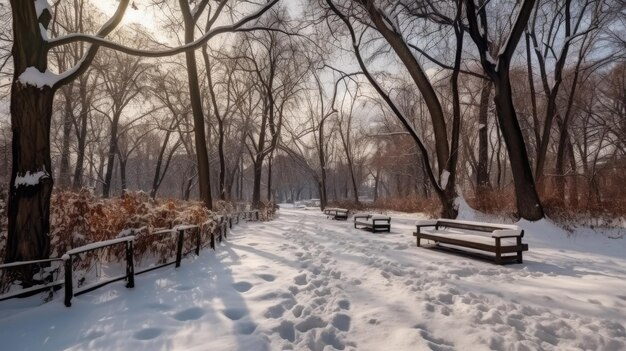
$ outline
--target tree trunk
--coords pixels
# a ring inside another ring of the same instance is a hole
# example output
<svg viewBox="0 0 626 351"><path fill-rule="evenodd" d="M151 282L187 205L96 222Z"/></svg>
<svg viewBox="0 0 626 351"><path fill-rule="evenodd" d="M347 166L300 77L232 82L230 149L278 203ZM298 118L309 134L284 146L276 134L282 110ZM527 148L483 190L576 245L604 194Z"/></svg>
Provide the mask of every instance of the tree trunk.
<svg viewBox="0 0 626 351"><path fill-rule="evenodd" d="M374 177L374 181L373 198L374 204L378 199L379 188L380 178L380 167L377 167L376 169L376 173Z"/></svg>
<svg viewBox="0 0 626 351"><path fill-rule="evenodd" d="M79 117L79 122L80 128L77 132L76 139L77 137L77 156L72 187L75 191L79 189L83 186L83 181L84 163L86 143L87 133L87 122L89 107L89 103L87 95L87 88L86 86L87 82L86 78L81 77L79 80L79 95L81 110Z"/></svg>
<svg viewBox="0 0 626 351"><path fill-rule="evenodd" d="M120 157L119 163L120 179L122 194L125 194L127 190L127 184L126 169L127 161Z"/></svg>
<svg viewBox="0 0 626 351"><path fill-rule="evenodd" d="M321 175L319 184L320 202L320 206L322 211L326 208L327 204L327 185L326 177L327 179L326 168L326 160L325 149L326 145L324 141L325 131L324 129L325 123L324 117L320 122L319 128L318 139L318 153L320 165L320 171Z"/></svg>
<svg viewBox="0 0 626 351"><path fill-rule="evenodd" d="M272 201L272 170L273 150L269 155L268 159L267 176L267 201Z"/></svg>
<svg viewBox="0 0 626 351"><path fill-rule="evenodd" d="M480 99L479 116L478 115L479 128L478 135L479 141L478 160L476 180L477 188L479 193L490 189L489 168L488 145L489 141L488 128L488 118L489 100L492 88L491 81L485 80L482 87Z"/></svg>
<svg viewBox="0 0 626 351"><path fill-rule="evenodd" d="M116 113L112 119L110 131L109 144L109 148L107 160L107 164L106 171L104 179L103 188L102 194L103 198L109 198L111 194L110 193L113 172L115 161L115 156L117 152L119 118L119 114Z"/></svg>
<svg viewBox="0 0 626 351"><path fill-rule="evenodd" d="M20 82L19 77L27 68L36 69L40 72L45 72L47 68L47 59L40 27L47 28L51 15L47 10L42 12L37 19L33 1L10 0L13 19L13 46L12 50L14 73L11 89L12 160L11 181L9 185L8 232L5 262L49 258L50 248L49 226L50 200L53 184L50 150L50 130L54 93L53 88L47 85L40 88ZM21 277L24 284L29 285L34 277L26 270Z"/></svg>
<svg viewBox="0 0 626 351"><path fill-rule="evenodd" d="M50 253L49 221L50 209L50 201L53 185L53 179L51 169L50 144L49 136L54 92L50 87L39 88L20 83L16 76L12 85L11 100L11 119L13 135L12 140L12 170L9 196L8 227L8 235L5 262L23 261L48 258ZM33 277L26 275L23 281L27 284ZM16 61L22 59L17 55ZM16 67L22 66L16 63Z"/></svg>
<svg viewBox="0 0 626 351"><path fill-rule="evenodd" d="M199 84L195 51L186 51L185 54L189 84L190 100L192 109L198 172L198 181L200 198L206 208L212 209L212 202L210 173L204 115L202 108L202 101ZM183 0L179 0L179 5L184 9L183 14L185 33L185 45L194 41L195 22L189 10L189 4Z"/></svg>
<svg viewBox="0 0 626 351"><path fill-rule="evenodd" d="M73 113L72 95L73 89L73 84L70 84L63 89L64 99L64 111L62 123L63 136L62 143L58 187L64 188L70 185L70 147Z"/></svg>
<svg viewBox="0 0 626 351"><path fill-rule="evenodd" d="M253 208L259 208L260 204L261 190L262 164L262 158L260 161L258 156L256 161L253 165L253 185L252 204Z"/></svg>
<svg viewBox="0 0 626 351"><path fill-rule="evenodd" d="M518 212L521 217L530 220L538 220L544 217L543 209L537 192L522 133L513 104L511 87L508 72L499 74L499 79L494 81L495 89L495 94L494 99L501 131L503 136L509 157L514 182Z"/></svg>
<svg viewBox="0 0 626 351"><path fill-rule="evenodd" d="M167 131L161 146L157 160L155 171L152 184L150 195L151 199L155 199L158 189L163 178L161 175L161 169L165 152L168 144L171 133L170 131ZM166 170L164 170L163 173L164 175Z"/></svg>

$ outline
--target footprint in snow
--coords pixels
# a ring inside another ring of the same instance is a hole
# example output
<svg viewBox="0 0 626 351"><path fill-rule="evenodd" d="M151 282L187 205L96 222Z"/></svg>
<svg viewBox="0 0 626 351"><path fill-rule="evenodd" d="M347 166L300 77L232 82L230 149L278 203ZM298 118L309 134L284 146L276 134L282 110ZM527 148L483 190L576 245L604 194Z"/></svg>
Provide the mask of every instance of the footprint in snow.
<svg viewBox="0 0 626 351"><path fill-rule="evenodd" d="M257 326L254 322L248 321L240 321L236 323L234 328L236 333L242 335L248 335L252 334L256 330Z"/></svg>
<svg viewBox="0 0 626 351"><path fill-rule="evenodd" d="M273 331L278 332L279 336L284 339L293 343L295 340L295 336L294 323L290 321L283 320L279 326L274 328Z"/></svg>
<svg viewBox="0 0 626 351"><path fill-rule="evenodd" d="M242 282L237 282L232 284L233 288L239 292L242 293L249 291L253 286L251 283L244 281L240 281Z"/></svg>
<svg viewBox="0 0 626 351"><path fill-rule="evenodd" d="M265 318L272 319L277 319L282 317L285 311L285 307L281 304L277 304L277 305L272 306L267 309L264 315Z"/></svg>
<svg viewBox="0 0 626 351"><path fill-rule="evenodd" d="M302 286L307 284L307 275L303 273L303 274L298 275L295 277L294 278L294 283L298 285Z"/></svg>
<svg viewBox="0 0 626 351"><path fill-rule="evenodd" d="M193 307L188 309L180 311L171 316L178 321L188 321L200 319L205 313L204 309L203 309L199 307Z"/></svg>
<svg viewBox="0 0 626 351"><path fill-rule="evenodd" d="M349 310L350 308L350 301L346 300L342 300L338 301L338 307L344 310Z"/></svg>
<svg viewBox="0 0 626 351"><path fill-rule="evenodd" d="M153 339L157 337L162 334L163 330L159 328L145 328L138 331L133 334L133 338L137 340L141 340L144 341Z"/></svg>
<svg viewBox="0 0 626 351"><path fill-rule="evenodd" d="M296 325L296 329L301 332L306 332L312 329L319 328L323 328L328 324L318 316L310 316L301 322Z"/></svg>
<svg viewBox="0 0 626 351"><path fill-rule="evenodd" d="M227 308L222 311L222 314L231 320L234 321L238 320L242 318L249 313L245 309L235 308Z"/></svg>
<svg viewBox="0 0 626 351"><path fill-rule="evenodd" d="M351 317L345 314L340 313L335 315L332 321L332 325L336 328L341 331L346 331L346 332L350 330Z"/></svg>
<svg viewBox="0 0 626 351"><path fill-rule="evenodd" d="M418 330L421 337L428 342L428 346L429 346L431 350L438 351L451 351L455 349L453 343L446 340L442 338L439 338L432 336L426 327L419 324L413 327Z"/></svg>
<svg viewBox="0 0 626 351"><path fill-rule="evenodd" d="M275 280L277 278L273 275L269 274L257 274L257 276L264 280L268 282L271 282Z"/></svg>

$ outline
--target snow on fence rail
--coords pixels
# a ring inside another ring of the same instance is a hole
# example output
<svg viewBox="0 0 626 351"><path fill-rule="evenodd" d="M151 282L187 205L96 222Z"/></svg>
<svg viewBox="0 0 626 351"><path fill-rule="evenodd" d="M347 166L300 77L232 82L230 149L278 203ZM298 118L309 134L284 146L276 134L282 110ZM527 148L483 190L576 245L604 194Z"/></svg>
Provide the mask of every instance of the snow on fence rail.
<svg viewBox="0 0 626 351"><path fill-rule="evenodd" d="M19 284L13 284L6 287L0 286L0 301L13 298L29 296L44 291L57 290L64 286L65 290L64 304L69 308L73 297L89 292L114 282L125 280L127 289L134 287L134 276L173 264L178 268L181 264L183 257L193 252L198 256L201 249L207 245L214 249L216 241L220 243L227 237L228 228L232 228L233 222L239 223L241 213L235 213L234 215L218 216L218 223L214 230L203 230L208 228L207 222L202 225L179 225L172 228L158 229L152 232L141 233L146 228L133 229L123 232L119 238L92 243L68 250L62 257L42 260L14 262L0 265L0 281L4 281L5 273L30 266L37 265L37 269L31 271L38 272L40 284L25 288L14 289ZM100 250L121 246L124 245L125 255L125 270L124 274L101 280L89 285L74 288L74 262L81 254L85 254ZM154 235L169 235L176 235L176 254L174 260L166 260L162 263L135 271L134 254L134 244L136 239ZM192 233L193 245L186 245L191 248L184 252L186 233ZM64 275L64 279L58 278Z"/></svg>

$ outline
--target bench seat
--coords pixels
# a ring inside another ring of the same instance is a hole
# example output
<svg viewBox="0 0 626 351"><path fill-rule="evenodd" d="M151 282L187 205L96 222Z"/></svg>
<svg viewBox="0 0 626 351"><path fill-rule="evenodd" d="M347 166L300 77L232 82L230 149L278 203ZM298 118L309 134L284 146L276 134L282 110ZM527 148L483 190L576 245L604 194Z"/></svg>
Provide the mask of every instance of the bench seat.
<svg viewBox="0 0 626 351"><path fill-rule="evenodd" d="M417 246L420 246L420 239L433 241L436 245L443 244L470 249L495 253L495 262L499 264L513 260L522 264L522 251L528 251L528 245L521 242L524 233L522 229L516 226L508 225L499 225L491 223L484 223L443 219L441 220L435 220L421 221L417 223L417 230L414 234L417 240ZM504 256L501 254L512 254L516 254Z"/></svg>
<svg viewBox="0 0 626 351"><path fill-rule="evenodd" d="M366 229L372 231L373 233L378 232L390 232L390 223L391 219L389 216L374 214L358 214L354 216L354 227L358 229Z"/></svg>
<svg viewBox="0 0 626 351"><path fill-rule="evenodd" d="M325 208L324 210L324 214L331 217L336 220L347 220L349 211L348 209L336 208Z"/></svg>

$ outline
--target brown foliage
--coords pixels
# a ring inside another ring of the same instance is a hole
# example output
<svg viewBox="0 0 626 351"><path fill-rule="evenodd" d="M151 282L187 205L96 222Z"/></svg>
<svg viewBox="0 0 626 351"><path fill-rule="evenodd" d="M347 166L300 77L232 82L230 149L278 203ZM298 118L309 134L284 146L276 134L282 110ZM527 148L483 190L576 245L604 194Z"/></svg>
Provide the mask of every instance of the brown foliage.
<svg viewBox="0 0 626 351"><path fill-rule="evenodd" d="M353 211L367 211L388 210L411 213L417 213L415 212L425 213L432 217L439 217L441 210L440 202L434 198L427 198L416 196L409 196L402 198L382 198L373 203L356 203L352 201L333 201L329 203L329 207L335 207L346 208Z"/></svg>

